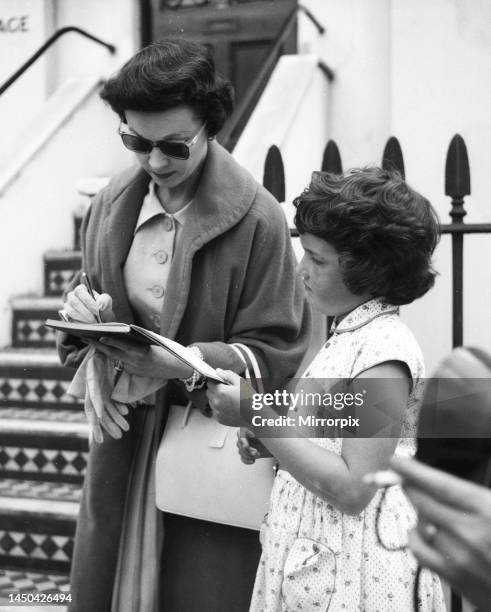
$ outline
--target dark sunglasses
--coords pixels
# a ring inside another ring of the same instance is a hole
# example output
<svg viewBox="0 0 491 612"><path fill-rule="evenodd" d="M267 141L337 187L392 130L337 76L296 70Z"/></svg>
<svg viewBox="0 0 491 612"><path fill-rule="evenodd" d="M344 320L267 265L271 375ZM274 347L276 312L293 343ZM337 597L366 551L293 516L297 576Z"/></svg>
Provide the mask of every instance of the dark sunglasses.
<svg viewBox="0 0 491 612"><path fill-rule="evenodd" d="M187 160L190 155L190 148L196 144L201 133L204 129L206 124L203 125L193 138L188 141L177 142L166 140L152 141L137 135L129 133L125 129L130 129L126 126L120 126L119 133L123 143L126 148L133 152L146 154L150 154L152 150L156 147L166 156L182 160Z"/></svg>

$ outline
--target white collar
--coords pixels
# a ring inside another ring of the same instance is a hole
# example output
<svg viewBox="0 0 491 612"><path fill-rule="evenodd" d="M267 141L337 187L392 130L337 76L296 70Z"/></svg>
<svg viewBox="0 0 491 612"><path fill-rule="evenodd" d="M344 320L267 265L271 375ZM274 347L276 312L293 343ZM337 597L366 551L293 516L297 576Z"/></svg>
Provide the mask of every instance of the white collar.
<svg viewBox="0 0 491 612"><path fill-rule="evenodd" d="M399 306L386 303L383 298L374 298L360 305L343 318L340 323L331 328L331 332L338 334L340 333L353 331L362 327L377 317L388 314L399 314Z"/></svg>
<svg viewBox="0 0 491 612"><path fill-rule="evenodd" d="M192 200L185 205L185 206L175 213L168 213L163 205L158 198L156 190L156 183L150 180L148 192L145 197L134 229L134 235L141 227L141 226L154 217L162 214L173 218L175 222L183 226L185 222L190 206L191 208Z"/></svg>

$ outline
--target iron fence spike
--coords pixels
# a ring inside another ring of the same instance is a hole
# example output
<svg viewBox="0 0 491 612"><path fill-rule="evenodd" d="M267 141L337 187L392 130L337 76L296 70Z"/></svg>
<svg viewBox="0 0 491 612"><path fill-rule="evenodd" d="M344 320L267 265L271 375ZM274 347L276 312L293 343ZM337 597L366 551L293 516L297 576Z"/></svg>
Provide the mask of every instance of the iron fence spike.
<svg viewBox="0 0 491 612"><path fill-rule="evenodd" d="M405 168L402 150L399 142L396 137L393 136L388 139L383 152L382 161L382 167L386 170L397 170L405 180Z"/></svg>
<svg viewBox="0 0 491 612"><path fill-rule="evenodd" d="M281 153L279 149L276 145L272 145L269 149L266 157L264 165L263 186L280 202L285 202L285 180L284 167Z"/></svg>
<svg viewBox="0 0 491 612"><path fill-rule="evenodd" d="M445 194L455 199L461 199L465 196L471 194L470 173L467 149L464 140L459 134L455 134L450 142L447 153L445 169Z"/></svg>
<svg viewBox="0 0 491 612"><path fill-rule="evenodd" d="M338 147L334 140L329 140L324 150L321 167L321 171L329 172L335 174L342 174L343 171L342 166L341 158Z"/></svg>

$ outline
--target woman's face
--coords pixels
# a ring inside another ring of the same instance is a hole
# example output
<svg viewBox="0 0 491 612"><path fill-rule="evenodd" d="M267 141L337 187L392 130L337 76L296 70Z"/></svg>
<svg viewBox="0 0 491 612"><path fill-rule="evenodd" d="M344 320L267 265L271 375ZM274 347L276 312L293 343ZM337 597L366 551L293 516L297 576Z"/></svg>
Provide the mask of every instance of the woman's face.
<svg viewBox="0 0 491 612"><path fill-rule="evenodd" d="M160 112L125 111L126 123L132 133L152 141L166 140L174 142L191 141L203 126L190 107L184 105ZM139 162L152 178L158 186L170 189L181 187L192 177L196 176L207 154L207 138L206 129L203 129L194 145L190 147L190 153L189 158L185 160L173 158L162 153L158 148L154 147L150 153L135 153Z"/></svg>
<svg viewBox="0 0 491 612"><path fill-rule="evenodd" d="M342 278L342 268L340 264L338 251L329 243L322 239L311 234L306 233L299 236L304 250L304 255L297 267L297 272L304 282L307 298L312 305L314 309L329 316L340 316L348 313L361 304L369 300L371 296L367 294L361 295L355 295L347 287Z"/></svg>

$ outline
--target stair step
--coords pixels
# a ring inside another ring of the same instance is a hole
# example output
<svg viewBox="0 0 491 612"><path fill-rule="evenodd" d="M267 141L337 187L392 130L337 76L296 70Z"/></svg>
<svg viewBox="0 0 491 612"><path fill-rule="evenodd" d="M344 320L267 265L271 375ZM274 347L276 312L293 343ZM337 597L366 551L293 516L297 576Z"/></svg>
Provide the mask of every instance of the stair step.
<svg viewBox="0 0 491 612"><path fill-rule="evenodd" d="M31 408L47 408L80 410L82 405L80 401L68 396L66 392L74 373L73 369L67 368L60 365L56 350L50 349L13 348L0 350L0 406Z"/></svg>
<svg viewBox="0 0 491 612"><path fill-rule="evenodd" d="M45 295L50 296L61 296L75 273L81 269L82 257L80 250L66 250L62 251L56 250L45 252L44 259L44 287ZM78 232L79 228L75 230Z"/></svg>
<svg viewBox="0 0 491 612"><path fill-rule="evenodd" d="M73 540L78 512L81 489L79 485L8 479L1 478L0 486L0 566L21 569L59 571L68 573L73 549Z"/></svg>
<svg viewBox="0 0 491 612"><path fill-rule="evenodd" d="M44 320L47 318L58 318L57 312L62 306L61 297L19 296L11 299L12 315L12 342L14 347L53 347L55 344L55 331L44 326Z"/></svg>
<svg viewBox="0 0 491 612"><path fill-rule="evenodd" d="M82 484L87 464L89 428L83 412L55 410L34 410L18 408L0 408L0 478L27 479L66 483Z"/></svg>
<svg viewBox="0 0 491 612"><path fill-rule="evenodd" d="M0 604L11 604L9 594L14 597L18 594L30 594L34 595L39 594L55 596L59 593L58 602L64 601L63 595L69 596L70 591L69 576L63 573L34 572L5 569L1 568L0 571ZM42 608L43 612L62 612L66 611L66 605L56 605L56 607L43 604ZM28 610L34 610L33 603L27 608L21 608ZM10 610L13 608L0 608L0 610Z"/></svg>

